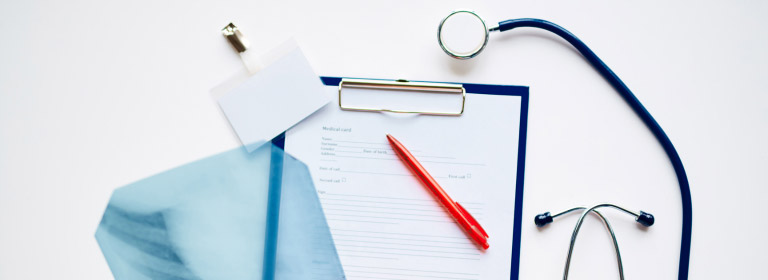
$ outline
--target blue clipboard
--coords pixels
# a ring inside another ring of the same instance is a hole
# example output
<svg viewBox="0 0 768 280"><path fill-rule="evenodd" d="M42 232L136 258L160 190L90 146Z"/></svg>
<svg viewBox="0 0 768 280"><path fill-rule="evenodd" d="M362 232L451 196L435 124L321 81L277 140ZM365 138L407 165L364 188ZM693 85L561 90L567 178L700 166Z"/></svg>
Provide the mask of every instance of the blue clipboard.
<svg viewBox="0 0 768 280"><path fill-rule="evenodd" d="M529 98L529 88L525 86L460 83L451 83L463 86L467 94L483 94L513 96L517 96L521 98L519 138L515 191L512 254L511 262L510 279L518 279L519 275L522 211L524 184L524 178ZM269 216L267 220L266 245L265 252L269 252L269 256L265 255L265 268L274 267L274 257L277 249L275 240L278 234L279 220L278 215L280 207L280 188L279 179L282 173L281 167L272 165L270 174L279 180L269 180L278 183L270 187L268 202ZM320 76L320 78L325 86L338 86L344 78ZM272 140L273 145L285 149L285 137L284 133ZM266 265L266 261L272 259L271 265ZM280 160L273 160L272 163L278 163ZM265 271L265 277L269 274Z"/></svg>

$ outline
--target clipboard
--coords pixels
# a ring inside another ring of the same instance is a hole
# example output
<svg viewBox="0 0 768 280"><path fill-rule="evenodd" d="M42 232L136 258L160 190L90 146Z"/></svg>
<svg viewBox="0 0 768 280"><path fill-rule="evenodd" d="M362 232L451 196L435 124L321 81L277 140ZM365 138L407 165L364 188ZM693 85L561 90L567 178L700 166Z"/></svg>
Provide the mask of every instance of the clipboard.
<svg viewBox="0 0 768 280"><path fill-rule="evenodd" d="M519 273L522 219L522 205L527 129L528 103L529 105L528 87L520 86L452 83L439 83L418 81L355 79L336 77L328 77L320 76L321 80L325 86L338 86L338 106L343 110L366 111L376 111L398 113L413 113L446 116L459 116L463 114L466 103L466 93L512 96L520 97L520 108L516 170L514 192L515 196L513 225L512 230L512 253L510 267L510 279L519 279ZM400 91L460 94L460 106L458 110L452 111L409 109L398 109L385 106L368 107L348 106L344 104L342 95L345 86L380 89ZM265 268L264 279L270 279L274 277L268 269L274 269L275 264L274 257L277 248L276 239L279 226L278 214L280 210L280 181L282 177L282 171L279 158L273 158L270 167L270 187L267 206L268 214L266 226ZM247 43L239 44L245 40L234 25L230 24L222 30L223 34L230 42L238 53L244 53L247 48ZM273 145L283 150L285 149L286 134L283 132L271 141ZM244 59L246 66L250 69L248 60Z"/></svg>
<svg viewBox="0 0 768 280"><path fill-rule="evenodd" d="M375 111L401 113L413 113L451 117L460 116L464 111L467 94L499 95L516 97L520 97L520 109L519 142L517 154L517 166L515 184L515 190L512 247L510 268L510 279L518 279L519 275L524 180L525 160L529 98L529 88L525 86L480 84L466 83L443 83L419 81L368 79L333 77L320 76L321 80L325 86L338 87L339 104L331 104L327 106L339 106L342 110L359 111ZM457 102L456 107L461 109L456 111L404 110L385 107L371 107L365 108L350 106L344 102L345 89L351 88L368 88L394 90L404 94L411 92L432 93L456 95ZM276 213L280 206L279 192L270 190L270 194L268 207L272 213ZM285 149L286 134L284 133L272 140L273 145ZM271 225L268 219L267 230L267 237L276 236L277 225L275 220ZM273 174L277 176L282 173L278 167ZM267 244L275 243L274 240L267 239Z"/></svg>

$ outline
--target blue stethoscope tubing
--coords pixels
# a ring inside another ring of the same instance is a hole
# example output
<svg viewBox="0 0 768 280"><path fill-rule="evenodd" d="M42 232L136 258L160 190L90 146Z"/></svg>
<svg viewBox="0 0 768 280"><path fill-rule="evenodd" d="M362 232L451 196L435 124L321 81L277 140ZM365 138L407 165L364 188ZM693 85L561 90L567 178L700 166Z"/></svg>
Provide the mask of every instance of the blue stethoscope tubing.
<svg viewBox="0 0 768 280"><path fill-rule="evenodd" d="M692 205L689 185L686 173L679 155L671 141L659 124L618 76L583 42L570 32L558 25L545 20L529 18L523 18L501 21L498 27L492 28L488 31L505 31L521 27L530 27L542 29L549 31L564 39L579 51L589 62L618 92L621 96L651 131L663 148L674 168L680 189L682 200L683 219L678 276L679 280L688 279L688 273L692 226Z"/></svg>

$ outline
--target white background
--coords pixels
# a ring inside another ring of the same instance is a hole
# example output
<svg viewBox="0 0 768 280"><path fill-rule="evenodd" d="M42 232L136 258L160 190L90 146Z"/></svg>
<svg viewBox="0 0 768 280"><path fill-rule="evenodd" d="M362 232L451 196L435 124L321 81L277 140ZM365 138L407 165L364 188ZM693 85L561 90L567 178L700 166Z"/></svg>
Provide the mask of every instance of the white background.
<svg viewBox="0 0 768 280"><path fill-rule="evenodd" d="M768 31L768 4L758 1L504 1L476 3L459 1L157 1L3 1L0 5L0 279L106 279L112 276L92 236L113 189L131 182L239 145L211 96L210 89L243 69L242 62L218 31L231 20L241 27L252 43L252 51L263 52L294 36L319 75L528 85L531 89L521 272L522 279L559 279L573 217L539 231L530 222L535 213L606 201L655 212L659 223L647 231L637 230L627 216L610 214L624 253L628 278L676 279L680 213L679 198L674 174L659 145L608 84L566 43L542 31L520 29L493 35L485 52L471 61L456 61L443 54L436 43L436 28L441 18L454 9L473 9L490 24L510 18L537 17L557 22L584 40L629 86L666 131L680 153L690 180L694 212L690 279L733 279L761 277L767 261L766 219L760 216L767 200L768 140ZM580 237L572 271L574 278L616 279L616 271L607 234L592 219Z"/></svg>

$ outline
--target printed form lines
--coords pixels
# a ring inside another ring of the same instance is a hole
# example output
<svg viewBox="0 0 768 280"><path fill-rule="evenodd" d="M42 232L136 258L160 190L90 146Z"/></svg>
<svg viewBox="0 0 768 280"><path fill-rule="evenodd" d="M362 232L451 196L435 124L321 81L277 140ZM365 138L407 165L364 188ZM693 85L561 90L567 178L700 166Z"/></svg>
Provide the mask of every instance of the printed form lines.
<svg viewBox="0 0 768 280"><path fill-rule="evenodd" d="M359 195L343 194L327 193L324 195L339 196L343 196L360 197L375 198L384 199L405 200L426 201L430 202L435 200L433 199L421 199L407 198L395 197L377 196ZM462 204L470 205L475 204L483 205L485 203L471 202L462 202Z"/></svg>
<svg viewBox="0 0 768 280"><path fill-rule="evenodd" d="M402 276L409 277L406 279L413 279L413 277L418 277L433 278L439 279L462 280L474 280L478 278L464 278L448 277L444 275L433 276L433 275L412 274L408 273L382 272L377 272L357 270L345 270L345 273L350 272L354 274L360 273L363 274L372 274L378 276L384 276L388 275L397 276ZM401 278L386 278L389 279L403 279ZM365 277L367 276L362 276Z"/></svg>
<svg viewBox="0 0 768 280"><path fill-rule="evenodd" d="M419 234L405 233L388 232L370 231L356 230L344 229L332 228L332 230L339 231L357 232L364 233L384 234L393 235L419 236L417 237L439 238L460 239L467 239L464 237L448 236Z"/></svg>
<svg viewBox="0 0 768 280"><path fill-rule="evenodd" d="M411 241L420 241L417 243L387 242L374 241L364 240L358 240L342 239L344 238L355 237L360 237L358 236L341 235L337 234L336 236L341 236L342 238L337 238L336 241L351 242L355 242L370 243L391 245L414 246L422 247L441 248L453 249L462 250L471 250L476 251L477 249L473 244L466 242L448 242L444 241L424 240L403 239L393 238L378 238L385 239L391 239ZM469 245L462 247L457 247L457 245L446 246L442 246L426 245L421 242L433 242L445 244L450 244Z"/></svg>
<svg viewBox="0 0 768 280"><path fill-rule="evenodd" d="M432 208L438 207L442 207L433 199L432 203L424 204L411 203L395 202L386 201L364 200L351 199L339 198L335 198L321 197L321 200L328 200L346 202L369 203L389 204L402 205L415 206L434 207ZM481 209L478 207L473 207L467 206L466 209ZM472 204L467 204L470 205Z"/></svg>
<svg viewBox="0 0 768 280"><path fill-rule="evenodd" d="M401 268L397 268L378 266L372 266L348 264L349 265L345 265L345 274L352 279L394 279L398 280L413 279L438 279L461 280L479 280L480 277L480 273L474 273L454 271L441 271Z"/></svg>
<svg viewBox="0 0 768 280"><path fill-rule="evenodd" d="M413 269L394 268L386 267L377 267L369 266L351 265L347 265L347 267L363 268L368 269L390 270L401 271L417 272L428 273L442 274L459 275L474 276L478 276L481 274L477 273L466 273L460 272L438 271L423 270Z"/></svg>
<svg viewBox="0 0 768 280"><path fill-rule="evenodd" d="M429 255L430 254L413 254L393 252L380 252L368 250L352 250L341 247L336 250L343 253L346 252L360 253L375 254L373 255L381 254L397 256L420 257L436 258L449 259L458 259L475 260L479 260L479 256L477 257L450 256L433 254Z"/></svg>

